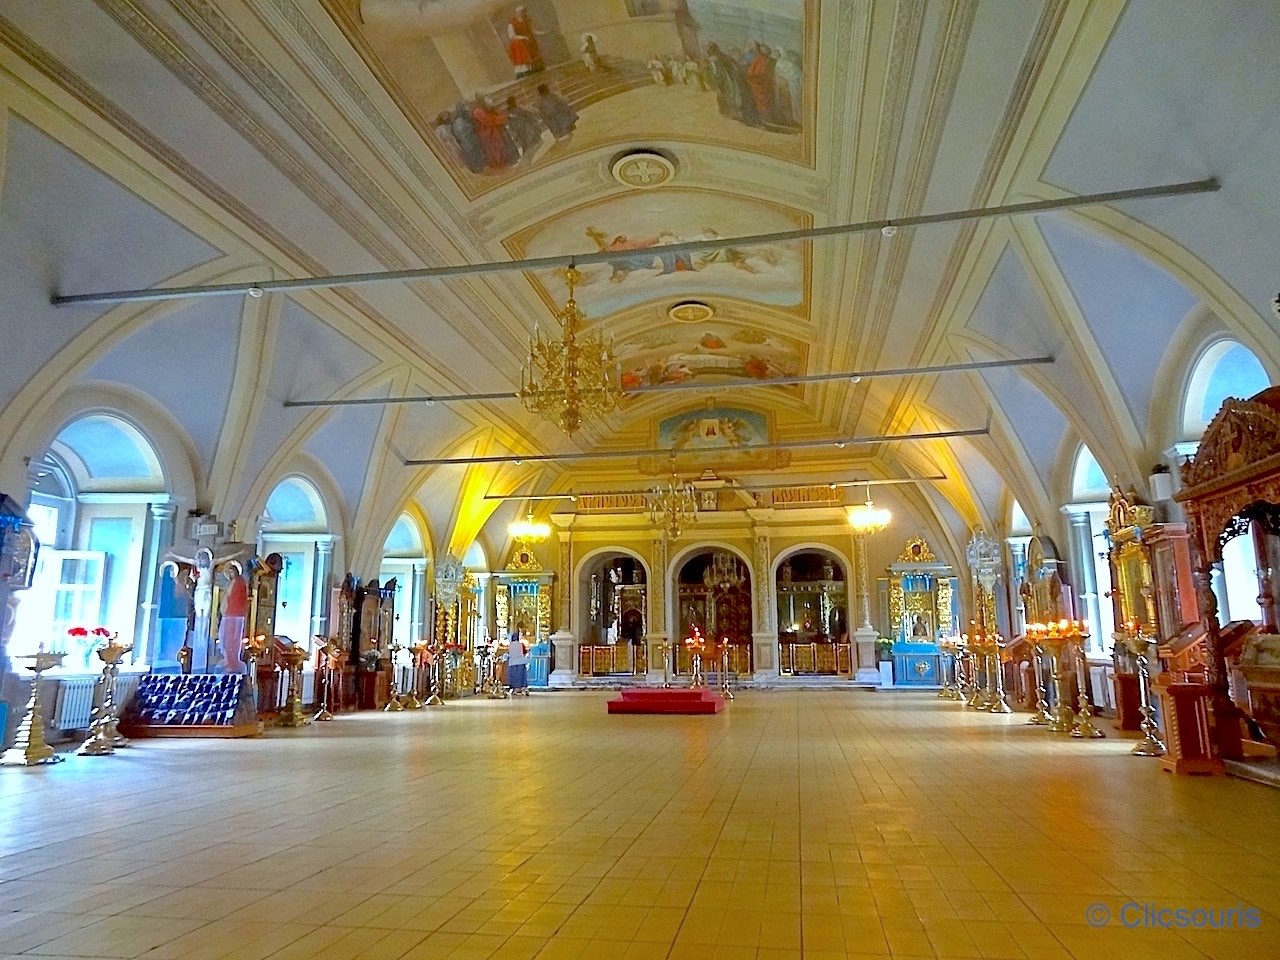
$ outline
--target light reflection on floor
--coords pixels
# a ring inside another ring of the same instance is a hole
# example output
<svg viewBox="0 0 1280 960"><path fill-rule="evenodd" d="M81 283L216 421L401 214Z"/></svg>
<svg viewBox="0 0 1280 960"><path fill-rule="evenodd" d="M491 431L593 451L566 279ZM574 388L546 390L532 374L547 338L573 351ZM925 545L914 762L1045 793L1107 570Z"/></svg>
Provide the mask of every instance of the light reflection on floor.
<svg viewBox="0 0 1280 960"><path fill-rule="evenodd" d="M603 692L546 694L519 701L468 701L417 714L364 714L255 741L146 741L111 758L77 759L43 770L0 769L0 955L184 958L609 958L713 960L852 957L1273 957L1280 928L1280 791L1234 780L1173 778L1151 760L1128 756L1127 741L1076 742L916 693L746 691L718 717L606 717ZM1125 929L1120 920L1129 900L1157 907L1258 907L1258 931ZM1085 912L1100 903L1112 916L1104 928L1090 928Z"/></svg>

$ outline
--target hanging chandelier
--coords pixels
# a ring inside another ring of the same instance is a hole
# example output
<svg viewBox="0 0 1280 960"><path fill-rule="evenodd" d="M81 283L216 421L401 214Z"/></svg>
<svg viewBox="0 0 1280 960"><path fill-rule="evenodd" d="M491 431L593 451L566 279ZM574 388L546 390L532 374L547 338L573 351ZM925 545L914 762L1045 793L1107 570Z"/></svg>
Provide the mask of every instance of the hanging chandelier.
<svg viewBox="0 0 1280 960"><path fill-rule="evenodd" d="M584 417L604 415L616 408L621 394L617 362L611 341L607 342L599 335L579 336L584 318L574 299L574 288L582 277L572 265L565 272L568 294L564 308L556 314L562 326L561 340L543 340L536 327L526 363L522 369L519 396L526 409L555 424L570 436L578 430Z"/></svg>
<svg viewBox="0 0 1280 960"><path fill-rule="evenodd" d="M886 509L875 507L870 496L868 485L865 503L847 507L848 521L854 535L868 536L873 535L885 529L889 524L892 518L891 512Z"/></svg>
<svg viewBox="0 0 1280 960"><path fill-rule="evenodd" d="M544 541L549 537L551 530L550 525L544 522L535 521L531 510L524 519L513 522L508 526L508 533L519 543L530 545Z"/></svg>
<svg viewBox="0 0 1280 960"><path fill-rule="evenodd" d="M657 484L647 497L650 519L654 525L663 527L670 538L678 538L688 523L696 522L697 504L695 489L690 482L682 482L674 475L664 484Z"/></svg>
<svg viewBox="0 0 1280 960"><path fill-rule="evenodd" d="M744 571L738 558L727 552L716 551L712 555L711 562L704 571L703 576L704 585L713 590L728 591L742 586L746 579Z"/></svg>

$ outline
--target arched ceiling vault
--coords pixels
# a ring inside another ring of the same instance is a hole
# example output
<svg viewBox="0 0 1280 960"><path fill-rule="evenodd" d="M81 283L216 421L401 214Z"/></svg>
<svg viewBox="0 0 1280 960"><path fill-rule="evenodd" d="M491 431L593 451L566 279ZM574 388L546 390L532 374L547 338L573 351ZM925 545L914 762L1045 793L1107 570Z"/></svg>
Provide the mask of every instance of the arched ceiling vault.
<svg viewBox="0 0 1280 960"><path fill-rule="evenodd" d="M1056 514L1062 444L1087 441L1110 476L1135 483L1174 437L1168 386L1196 341L1221 326L1280 369L1262 250L1276 249L1276 223L1240 213L1264 208L1280 178L1280 70L1267 55L1245 76L1234 51L1280 35L1280 9L1208 0L1182 22L1135 0L525 0L527 25L509 0L170 0L11 0L0 13L0 314L31 332L0 376L0 487L22 486L21 457L41 454L64 391L104 376L170 413L192 455L201 505L232 517L254 509L290 463L319 461L350 525L347 558L374 558L397 515L414 505L437 553L506 543L502 526L523 507L487 493L541 494L648 482L660 471L634 460L414 467L413 458L639 449L662 445L684 416L717 409L769 441L991 426L986 437L799 452L734 469L778 480L945 472L947 481L895 496L954 550L969 526L999 527L1011 496L1046 523ZM234 304L52 308L47 293L398 269L596 250L628 251L627 261L588 269L577 296L591 327L612 337L627 384L704 384L706 390L639 395L569 439L512 401L295 409L283 401L512 391L534 327L551 334L565 287L553 272L521 272L240 298ZM662 249L675 241L908 216L1219 175L1223 191L1007 220L976 221L680 256ZM1048 355L1053 366L730 390L729 380ZM201 396L182 396L182 378L131 347L151 335L185 341L183 319L194 327L184 364L204 363ZM670 181L650 186L655 167L614 169L621 153L652 150L673 164ZM671 308L690 299L709 309L692 322ZM1157 64L1158 82L1132 75L1136 62ZM1251 92L1227 97L1224 77ZM1198 99L1205 76L1218 93Z"/></svg>

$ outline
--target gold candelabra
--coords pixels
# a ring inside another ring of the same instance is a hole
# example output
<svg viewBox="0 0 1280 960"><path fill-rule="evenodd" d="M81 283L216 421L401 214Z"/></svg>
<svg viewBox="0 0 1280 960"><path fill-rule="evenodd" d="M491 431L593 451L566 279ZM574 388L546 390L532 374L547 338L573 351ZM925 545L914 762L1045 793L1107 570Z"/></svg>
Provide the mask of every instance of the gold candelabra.
<svg viewBox="0 0 1280 960"><path fill-rule="evenodd" d="M304 726L312 722L304 714L302 707L302 666L307 658L307 649L295 643L284 645L280 652L280 657L285 667L287 679L287 692L285 701L277 719L277 724L282 727L294 728Z"/></svg>
<svg viewBox="0 0 1280 960"><path fill-rule="evenodd" d="M390 676L390 683L389 698L383 708L383 712L402 712L405 708L401 702L398 691L397 674L397 655L404 648L393 638L389 648Z"/></svg>
<svg viewBox="0 0 1280 960"><path fill-rule="evenodd" d="M1131 751L1132 755L1158 757L1166 754L1166 746L1160 738L1154 718L1154 711L1151 705L1151 685L1148 659L1152 640L1144 631L1141 623L1134 618L1123 625L1122 632L1124 645L1134 654L1138 671L1138 682L1140 706L1139 711L1143 719L1139 727L1144 737Z"/></svg>
<svg viewBox="0 0 1280 960"><path fill-rule="evenodd" d="M537 327L530 345L527 361L522 368L519 396L526 409L555 424L570 436L577 431L584 417L605 415L616 408L621 394L617 362L611 342L598 335L581 335L581 326L585 318L574 299L574 288L582 277L572 265L565 272L568 295L565 305L556 315L562 326L562 335L560 340L543 340Z"/></svg>
<svg viewBox="0 0 1280 960"><path fill-rule="evenodd" d="M76 752L82 756L100 756L112 754L117 747L128 745L127 740L117 729L118 707L115 701L115 690L118 667L124 656L133 649L132 644L123 644L118 641L118 634L113 633L110 639L96 649L96 654L104 665L102 675L97 683L96 703L88 737Z"/></svg>
<svg viewBox="0 0 1280 960"><path fill-rule="evenodd" d="M45 651L41 643L34 654L18 656L12 659L32 661L27 667L34 672L31 692L23 719L18 727L14 745L0 756L0 765L11 766L33 766L60 762L64 759L44 740L44 722L41 710L40 695L41 674L48 669L62 665L65 654Z"/></svg>
<svg viewBox="0 0 1280 960"><path fill-rule="evenodd" d="M1028 721L1028 725L1048 726L1052 724L1054 720L1053 715L1049 713L1049 705L1047 699L1047 691L1044 683L1045 655L1043 644L1037 637L1032 635L1031 629L1032 625L1028 625L1026 635L1033 648L1033 666L1036 700L1035 710Z"/></svg>
<svg viewBox="0 0 1280 960"><path fill-rule="evenodd" d="M729 676L730 662L730 647L727 637L722 642L720 672L720 695L727 700L735 699L731 688Z"/></svg>
<svg viewBox="0 0 1280 960"><path fill-rule="evenodd" d="M431 683L431 693L425 702L425 706L431 707L444 705L443 689L444 677L444 667L443 644L437 643L433 646L428 644L428 650L431 657L428 672Z"/></svg>
<svg viewBox="0 0 1280 960"><path fill-rule="evenodd" d="M943 639L939 645L946 659L943 662L944 682L937 695L939 699L944 699L953 701L963 699L960 690L960 659L964 653L964 642L959 638Z"/></svg>
<svg viewBox="0 0 1280 960"><path fill-rule="evenodd" d="M318 635L314 638L321 643L321 653L324 662L323 695L322 705L312 719L317 722L325 722L335 720L335 715L331 710L331 691L337 677L340 676L342 648L339 638L335 637L328 638Z"/></svg>
<svg viewBox="0 0 1280 960"><path fill-rule="evenodd" d="M1101 734L1089 721L1087 732L1073 733L1080 728L1080 723L1070 705L1067 689L1071 675L1069 661L1073 644L1082 649L1084 639L1089 636L1088 625L1084 621L1063 619L1055 622L1027 624L1027 638L1046 651L1050 657L1055 702L1050 722L1046 726L1051 732L1066 733L1090 738ZM1081 686L1078 702L1087 706L1086 688Z"/></svg>
<svg viewBox="0 0 1280 960"><path fill-rule="evenodd" d="M1004 645L1002 636L989 631L984 624L971 620L972 634L963 634L961 640L974 652L975 662L976 685L980 692L974 705L976 709L998 714L1008 714L1012 712L1005 699L1000 653Z"/></svg>
<svg viewBox="0 0 1280 960"><path fill-rule="evenodd" d="M691 654L691 688L702 688L706 686L702 670L702 653L705 647L705 641L696 626L690 636L684 640L684 644Z"/></svg>
<svg viewBox="0 0 1280 960"><path fill-rule="evenodd" d="M243 638L241 653L247 662L250 688L252 694L256 718L261 709L259 701L259 692L257 670L257 663L266 651L268 640L266 635L259 634L253 637L247 637Z"/></svg>
<svg viewBox="0 0 1280 960"><path fill-rule="evenodd" d="M667 688L671 687L670 678L670 664L673 647L671 643L668 639L664 639L661 644L662 652L663 676L662 687Z"/></svg>
<svg viewBox="0 0 1280 960"><path fill-rule="evenodd" d="M411 656L410 669L411 689L406 693L401 695L401 703L406 711L421 710L424 706L424 702L419 698L420 676L423 656L428 646L421 641L406 647Z"/></svg>
<svg viewBox="0 0 1280 960"><path fill-rule="evenodd" d="M663 484L656 485L647 496L648 509L651 523L664 529L669 538L676 539L689 524L697 521L697 503L695 489L691 483L680 481L673 471L672 477Z"/></svg>

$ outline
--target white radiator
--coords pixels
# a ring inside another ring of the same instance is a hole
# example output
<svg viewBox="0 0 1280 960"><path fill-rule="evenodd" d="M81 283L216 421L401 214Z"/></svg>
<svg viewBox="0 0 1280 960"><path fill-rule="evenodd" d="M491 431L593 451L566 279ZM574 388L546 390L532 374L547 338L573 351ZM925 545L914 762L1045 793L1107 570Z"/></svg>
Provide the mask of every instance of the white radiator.
<svg viewBox="0 0 1280 960"><path fill-rule="evenodd" d="M55 707L50 727L59 730L73 730L88 729L91 723L98 678L77 677L57 680ZM140 674L132 673L115 677L115 703L122 707L135 690L140 680Z"/></svg>
<svg viewBox="0 0 1280 960"><path fill-rule="evenodd" d="M51 727L61 730L87 729L90 725L94 702L95 689L97 682L97 678L71 678L58 680L56 700Z"/></svg>

